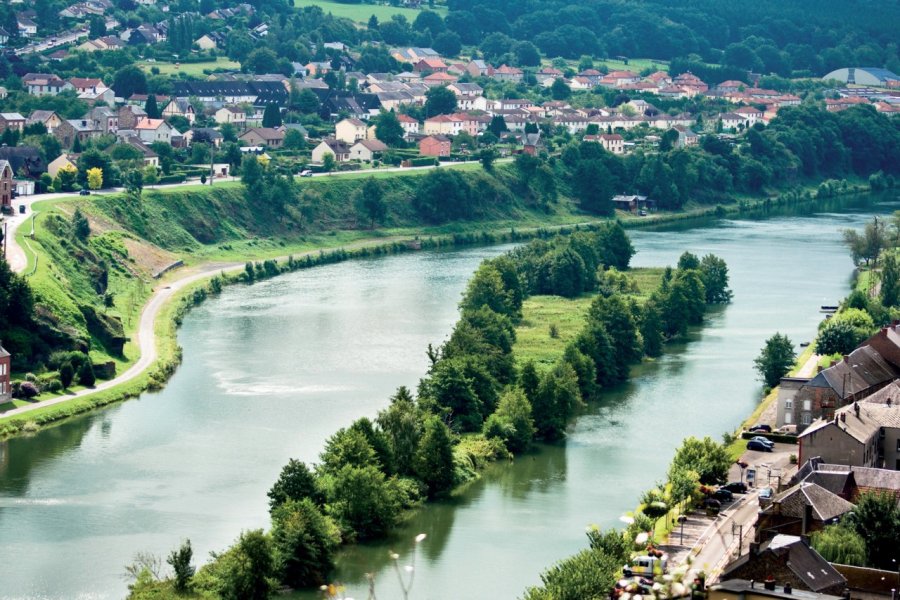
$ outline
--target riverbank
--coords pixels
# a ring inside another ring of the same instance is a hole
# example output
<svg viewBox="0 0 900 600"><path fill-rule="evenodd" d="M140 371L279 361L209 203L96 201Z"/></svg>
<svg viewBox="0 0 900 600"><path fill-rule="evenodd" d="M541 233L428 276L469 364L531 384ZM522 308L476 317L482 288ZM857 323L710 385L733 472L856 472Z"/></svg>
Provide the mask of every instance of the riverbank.
<svg viewBox="0 0 900 600"><path fill-rule="evenodd" d="M252 239L249 245L236 248L228 244L220 245L212 255L217 261L199 261L183 254L187 268L204 273L199 279L209 279L222 270L232 273L240 271L244 262L221 262L223 258L234 257L237 252L247 253L251 260L282 263L291 257L285 253L295 249L300 251L295 257L313 257L331 247L331 254L319 264L352 258L372 256L422 247L458 246L521 239L600 222L600 220L584 221L584 216L570 213L559 213L550 219L560 224L549 227L536 227L519 231L504 229L517 223L534 224L536 216L521 218L517 221L463 222L418 229L396 228L379 231L317 236L311 244L308 240L293 246L282 241L266 244ZM173 325L167 339L158 344L154 341L158 311L153 312L149 323L144 322L149 302L162 302L155 293L136 309L134 298L130 298L132 312L136 310L148 341L142 342L136 332L131 332L131 345L142 347L139 355L120 364L126 368L127 380L124 375L102 385L102 390L85 389L53 399L54 405L35 404L9 411L0 418L0 438L29 432L68 417L138 395L144 390L155 389L174 371L180 359ZM625 227L649 227L737 215L805 204L812 206L821 198L807 189L753 202L742 200L731 206L702 207L685 212L638 217L619 214ZM173 314L186 311L205 294L204 284L198 282L180 296ZM175 269L161 278L159 286L170 297L172 285L183 286L194 276ZM76 197L69 200L59 200L35 207L45 214L70 202L83 206L84 200ZM34 269L40 262L36 253L28 255L27 269ZM849 194L864 191L862 185L846 185L841 191ZM239 277L221 281L226 284L246 281ZM18 231L18 239L24 243L25 231ZM48 256L43 258L43 268L48 268ZM273 275L282 272L281 267L270 271ZM265 277L267 272L263 266L259 271ZM156 364L157 346L161 347ZM301 267L314 266L309 261ZM147 368L152 371L139 377ZM490 227L479 232L478 227Z"/></svg>

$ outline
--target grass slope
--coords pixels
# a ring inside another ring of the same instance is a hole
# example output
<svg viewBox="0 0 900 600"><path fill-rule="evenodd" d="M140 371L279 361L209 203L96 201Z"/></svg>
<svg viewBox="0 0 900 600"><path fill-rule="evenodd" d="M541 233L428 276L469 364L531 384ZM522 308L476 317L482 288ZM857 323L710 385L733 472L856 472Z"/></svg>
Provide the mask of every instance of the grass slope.
<svg viewBox="0 0 900 600"><path fill-rule="evenodd" d="M194 77L201 77L209 72L219 69L228 70L236 70L240 69L240 63L228 59L224 57L220 57L213 61L209 61L189 63L181 63L154 61L155 62L140 61L135 64L149 74L154 67L158 69L161 75L176 76L180 73Z"/></svg>
<svg viewBox="0 0 900 600"><path fill-rule="evenodd" d="M419 13L419 9L396 7L388 5L374 4L347 4L322 0L295 0L294 6L300 8L311 6L319 6L326 14L330 13L337 17L347 18L360 23L367 23L373 13L380 22L387 21L394 15L404 15L409 22L413 22ZM446 7L435 7L431 10L445 17L447 12Z"/></svg>

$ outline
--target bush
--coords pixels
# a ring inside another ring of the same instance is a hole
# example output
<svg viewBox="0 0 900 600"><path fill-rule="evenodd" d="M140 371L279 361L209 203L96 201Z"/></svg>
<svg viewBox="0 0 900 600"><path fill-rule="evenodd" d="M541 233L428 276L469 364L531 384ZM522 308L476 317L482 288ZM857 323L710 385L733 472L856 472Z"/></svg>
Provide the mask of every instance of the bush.
<svg viewBox="0 0 900 600"><path fill-rule="evenodd" d="M60 366L59 371L59 378L62 384L64 389L68 389L74 379L75 375L75 371L73 366L71 362L65 362Z"/></svg>
<svg viewBox="0 0 900 600"><path fill-rule="evenodd" d="M53 393L57 393L63 389L62 383L57 379L53 379L48 383L46 388L49 392Z"/></svg>
<svg viewBox="0 0 900 600"><path fill-rule="evenodd" d="M25 381L20 384L18 389L18 393L19 397L23 398L28 399L38 396L40 393L40 389L33 383L29 381Z"/></svg>

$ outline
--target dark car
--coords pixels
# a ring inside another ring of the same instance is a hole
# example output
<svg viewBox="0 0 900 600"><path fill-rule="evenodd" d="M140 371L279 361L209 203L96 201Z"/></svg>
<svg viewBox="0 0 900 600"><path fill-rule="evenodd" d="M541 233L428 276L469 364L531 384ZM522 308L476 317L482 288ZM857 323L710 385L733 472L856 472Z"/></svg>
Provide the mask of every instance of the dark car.
<svg viewBox="0 0 900 600"><path fill-rule="evenodd" d="M731 482L721 487L721 489L727 490L733 493L737 493L742 494L746 493L748 488L746 484L742 482Z"/></svg>
<svg viewBox="0 0 900 600"><path fill-rule="evenodd" d="M750 428L749 427L749 432L759 432L772 433L772 427L767 424L757 424Z"/></svg>
<svg viewBox="0 0 900 600"><path fill-rule="evenodd" d="M774 495L774 491L771 487L767 487L760 490L759 498L763 500L768 500L772 499Z"/></svg>
<svg viewBox="0 0 900 600"><path fill-rule="evenodd" d="M747 449L750 450L766 452L772 452L774 445L770 444L766 444L758 440L753 439L747 442Z"/></svg>
<svg viewBox="0 0 900 600"><path fill-rule="evenodd" d="M715 492L711 494L711 498L718 500L721 502L729 502L733 501L734 497L732 492L724 488L718 488Z"/></svg>
<svg viewBox="0 0 900 600"><path fill-rule="evenodd" d="M81 191L80 189L79 195L84 196L90 195L91 192L90 191L86 189L82 189Z"/></svg>

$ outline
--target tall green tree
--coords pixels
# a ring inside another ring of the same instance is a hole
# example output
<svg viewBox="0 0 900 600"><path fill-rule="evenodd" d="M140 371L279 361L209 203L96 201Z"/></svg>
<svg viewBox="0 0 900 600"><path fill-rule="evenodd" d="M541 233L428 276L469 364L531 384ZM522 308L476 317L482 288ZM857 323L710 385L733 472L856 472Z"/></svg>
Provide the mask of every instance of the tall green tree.
<svg viewBox="0 0 900 600"><path fill-rule="evenodd" d="M160 118L160 109L158 105L155 93L149 94L145 103L144 109L147 114L149 118L157 119Z"/></svg>
<svg viewBox="0 0 900 600"><path fill-rule="evenodd" d="M219 558L221 562L218 575L219 585L218 593L223 600L267 600L274 589L274 578L275 572L273 550L270 538L261 529L242 532L236 544Z"/></svg>
<svg viewBox="0 0 900 600"><path fill-rule="evenodd" d="M289 501L300 501L307 498L320 502L320 495L314 474L305 463L291 458L283 468L278 479L268 492L270 512Z"/></svg>
<svg viewBox="0 0 900 600"><path fill-rule="evenodd" d="M670 475L680 470L693 470L698 474L700 483L706 485L711 485L723 482L726 480L732 461L724 445L707 436L702 439L691 437L686 438L676 452L669 469Z"/></svg>
<svg viewBox="0 0 900 600"><path fill-rule="evenodd" d="M729 287L729 278L727 265L723 259L711 254L707 254L702 260L700 264L701 277L706 293L706 302L710 304L727 303L731 301L733 294Z"/></svg>
<svg viewBox="0 0 900 600"><path fill-rule="evenodd" d="M778 384L779 380L788 373L796 359L796 355L793 344L786 335L776 333L767 340L760 354L754 361L755 367L766 386L773 387Z"/></svg>
<svg viewBox="0 0 900 600"><path fill-rule="evenodd" d="M146 76L140 68L134 65L128 65L120 69L115 73L112 87L117 96L127 99L134 94L142 94L147 93L148 89Z"/></svg>
<svg viewBox="0 0 900 600"><path fill-rule="evenodd" d="M358 215L367 221L369 229L374 229L377 222L382 222L387 214L387 206L384 200L383 190L381 184L373 177L368 177L354 195L354 204Z"/></svg>
<svg viewBox="0 0 900 600"><path fill-rule="evenodd" d="M391 147L402 146L404 137L404 130L395 112L391 110L389 111L382 111L377 120L376 125L376 138Z"/></svg>
<svg viewBox="0 0 900 600"><path fill-rule="evenodd" d="M900 266L894 253L887 253L883 259L881 273L881 283L880 296L883 306L888 307L896 306L900 301Z"/></svg>
<svg viewBox="0 0 900 600"><path fill-rule="evenodd" d="M400 475L407 476L415 473L415 455L421 438L425 416L410 392L405 386L401 386L391 398L391 403L387 408L379 412L375 421L387 437L394 460L395 471Z"/></svg>
<svg viewBox="0 0 900 600"><path fill-rule="evenodd" d="M415 457L416 472L421 480L427 485L429 497L435 497L448 491L454 486L454 465L451 432L438 416L432 416L425 421L421 438Z"/></svg>
<svg viewBox="0 0 900 600"><path fill-rule="evenodd" d="M869 566L880 569L895 570L897 563L897 540L900 540L900 507L895 496L888 492L866 492L859 497L854 508L848 517L848 521L865 542L868 562Z"/></svg>
<svg viewBox="0 0 900 600"><path fill-rule="evenodd" d="M438 115L454 113L457 109L457 100L455 94L445 86L433 86L426 93L425 114L427 118L433 117Z"/></svg>
<svg viewBox="0 0 900 600"><path fill-rule="evenodd" d="M582 404L582 395L579 386L579 376L569 362L563 360L558 362L541 377L532 401L532 415L534 423L536 436L542 439L551 441L561 438L565 433L566 427L576 408ZM591 373L588 377L594 378Z"/></svg>
<svg viewBox="0 0 900 600"><path fill-rule="evenodd" d="M280 110L278 106L274 104L267 104L264 111L262 122L262 126L270 128L280 127L282 124L282 119Z"/></svg>
<svg viewBox="0 0 900 600"><path fill-rule="evenodd" d="M177 549L172 551L167 559L167 563L172 567L174 575L174 587L177 592L182 593L190 591L192 579L195 573L195 568L192 563L193 552L189 538Z"/></svg>
<svg viewBox="0 0 900 600"><path fill-rule="evenodd" d="M514 453L523 452L531 443L535 433L534 423L532 417L532 407L527 397L520 388L514 387L506 390L501 396L496 409L485 422L484 431L486 437L501 437L508 450Z"/></svg>
<svg viewBox="0 0 900 600"><path fill-rule="evenodd" d="M293 588L306 588L320 585L328 581L329 574L334 567L334 557L341 540L339 529L332 519L322 513L320 509L308 498L300 500L291 500L278 506L272 513L272 536L274 551L275 568L281 582Z"/></svg>

